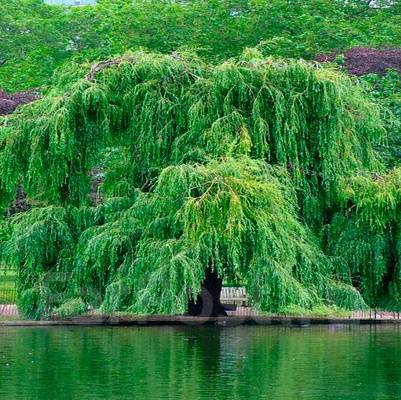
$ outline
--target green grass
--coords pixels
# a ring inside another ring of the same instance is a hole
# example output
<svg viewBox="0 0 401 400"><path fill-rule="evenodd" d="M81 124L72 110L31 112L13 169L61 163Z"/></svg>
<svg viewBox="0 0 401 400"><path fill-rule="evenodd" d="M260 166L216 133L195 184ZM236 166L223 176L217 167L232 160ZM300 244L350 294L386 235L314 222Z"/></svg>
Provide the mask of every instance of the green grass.
<svg viewBox="0 0 401 400"><path fill-rule="evenodd" d="M14 289L15 287L16 272L14 271L4 271L0 270L0 290L5 289Z"/></svg>
<svg viewBox="0 0 401 400"><path fill-rule="evenodd" d="M16 275L15 271L4 271L0 270L0 304L5 304L10 302L10 295L4 292L6 290L11 290L15 289L15 279Z"/></svg>
<svg viewBox="0 0 401 400"><path fill-rule="evenodd" d="M301 307L295 306L291 306L287 308L280 314L293 317L312 317L319 318L317 317L324 318L345 318L349 316L353 312L346 310L333 306L318 305L310 309L306 309Z"/></svg>
<svg viewBox="0 0 401 400"><path fill-rule="evenodd" d="M6 316L0 315L0 323L3 322L19 321L20 319L20 317L18 316Z"/></svg>

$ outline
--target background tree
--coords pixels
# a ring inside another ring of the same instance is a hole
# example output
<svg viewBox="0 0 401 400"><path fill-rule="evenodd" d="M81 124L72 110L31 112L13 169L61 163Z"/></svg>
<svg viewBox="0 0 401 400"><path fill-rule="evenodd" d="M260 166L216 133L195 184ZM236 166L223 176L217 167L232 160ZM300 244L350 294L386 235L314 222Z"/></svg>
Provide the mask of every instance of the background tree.
<svg viewBox="0 0 401 400"><path fill-rule="evenodd" d="M101 59L142 47L161 52L169 53L182 47L196 49L205 60L215 62L240 55L245 48L257 46L266 54L289 57L313 58L318 54L336 50L341 51L354 46L398 46L401 38L400 7L398 1L387 5L375 1L369 5L364 0L344 1L322 0L315 1L287 0L214 0L210 1L200 0L183 2L150 0L129 1L125 0L101 0L94 6L68 8L43 4L41 0L10 0L1 5L0 28L2 39L0 77L0 87L10 92L40 86L50 82L53 71L69 60L75 59L80 61Z"/></svg>

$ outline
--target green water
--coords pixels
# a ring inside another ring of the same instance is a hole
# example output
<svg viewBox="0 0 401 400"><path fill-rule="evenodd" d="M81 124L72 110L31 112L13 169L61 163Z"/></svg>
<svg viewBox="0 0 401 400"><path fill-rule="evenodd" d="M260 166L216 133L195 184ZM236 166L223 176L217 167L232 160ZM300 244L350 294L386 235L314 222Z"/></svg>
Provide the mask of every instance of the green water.
<svg viewBox="0 0 401 400"><path fill-rule="evenodd" d="M195 400L200 399L272 399L276 400L329 399L367 400L372 399L401 399L401 327L347 327L331 326L315 328L283 328L261 327L211 328L204 327L150 328L0 328L0 399L171 399Z"/></svg>

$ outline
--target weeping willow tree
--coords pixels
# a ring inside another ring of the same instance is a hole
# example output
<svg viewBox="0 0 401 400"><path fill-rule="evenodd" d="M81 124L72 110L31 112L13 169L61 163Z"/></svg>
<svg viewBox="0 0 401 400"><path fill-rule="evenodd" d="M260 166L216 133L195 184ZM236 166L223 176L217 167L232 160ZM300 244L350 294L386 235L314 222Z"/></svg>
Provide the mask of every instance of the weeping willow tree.
<svg viewBox="0 0 401 400"><path fill-rule="evenodd" d="M253 306L263 311L280 312L293 305L308 308L322 304L351 308L364 308L371 298L364 294L365 283L356 282L345 273L347 260L333 263L324 253L341 247L341 240L331 243L326 228L333 218L337 227L342 213L347 220L343 185L360 171L381 170L373 148L383 135L378 111L358 85L345 75L300 61L264 59L253 51L247 51L240 61L229 61L217 66L204 65L193 56L174 54L169 56L139 52L68 72L59 78L59 84L46 96L2 122L0 156L2 205L8 205L18 186L23 185L33 209L5 221L2 227L2 256L5 262L17 267L20 309L32 318L66 309L66 305L90 304L107 311L129 310L138 313L180 314L202 301L205 288L217 287L216 298L222 280L246 285ZM101 204L91 205L91 178L94 167L104 175ZM212 299L212 313L217 313L217 300ZM359 222L349 222L359 228Z"/></svg>

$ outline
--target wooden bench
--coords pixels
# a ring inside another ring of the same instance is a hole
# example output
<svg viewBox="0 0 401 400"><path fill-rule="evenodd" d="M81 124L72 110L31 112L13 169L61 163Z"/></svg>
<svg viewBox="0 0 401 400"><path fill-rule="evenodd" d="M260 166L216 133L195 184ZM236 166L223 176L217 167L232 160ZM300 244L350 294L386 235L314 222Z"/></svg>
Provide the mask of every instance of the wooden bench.
<svg viewBox="0 0 401 400"><path fill-rule="evenodd" d="M220 300L222 304L232 304L244 306L247 306L248 302L248 300L245 287L223 287L221 291Z"/></svg>

